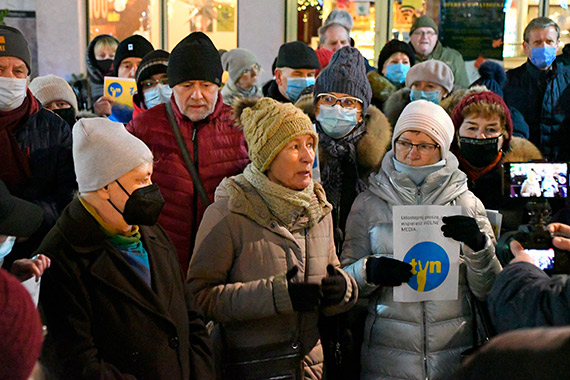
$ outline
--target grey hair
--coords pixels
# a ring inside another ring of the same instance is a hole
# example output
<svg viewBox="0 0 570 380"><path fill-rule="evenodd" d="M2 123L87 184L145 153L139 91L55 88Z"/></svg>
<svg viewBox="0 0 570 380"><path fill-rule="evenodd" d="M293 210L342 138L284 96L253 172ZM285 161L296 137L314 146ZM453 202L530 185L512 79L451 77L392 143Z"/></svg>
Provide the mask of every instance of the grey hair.
<svg viewBox="0 0 570 380"><path fill-rule="evenodd" d="M539 17L531 20L524 30L524 41L528 43L531 30L538 29L545 29L551 26L555 28L557 35L557 40L561 39L560 38L560 28L556 22L551 19L547 17Z"/></svg>
<svg viewBox="0 0 570 380"><path fill-rule="evenodd" d="M343 9L333 9L325 21L324 25L333 23L337 23L342 25L350 31L353 26L353 19L349 12Z"/></svg>
<svg viewBox="0 0 570 380"><path fill-rule="evenodd" d="M326 24L322 26L318 29L319 40L319 44L320 46L324 45L325 41L325 34L328 29L332 27L341 27L346 31L347 35L347 39L349 39L350 38L349 33L350 32L348 28L344 25L340 23L336 22L331 22L333 23Z"/></svg>

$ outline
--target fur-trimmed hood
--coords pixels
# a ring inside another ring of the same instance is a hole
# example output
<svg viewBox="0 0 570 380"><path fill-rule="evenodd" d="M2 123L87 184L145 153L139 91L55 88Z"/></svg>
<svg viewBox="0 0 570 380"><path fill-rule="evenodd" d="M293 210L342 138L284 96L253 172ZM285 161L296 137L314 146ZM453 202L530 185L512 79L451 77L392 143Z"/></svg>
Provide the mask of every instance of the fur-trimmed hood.
<svg viewBox="0 0 570 380"><path fill-rule="evenodd" d="M539 160L543 158L543 157L540 151L533 143L528 140L521 137L513 136L510 142L509 147L509 151L505 152L503 156L503 162L524 162L532 160Z"/></svg>

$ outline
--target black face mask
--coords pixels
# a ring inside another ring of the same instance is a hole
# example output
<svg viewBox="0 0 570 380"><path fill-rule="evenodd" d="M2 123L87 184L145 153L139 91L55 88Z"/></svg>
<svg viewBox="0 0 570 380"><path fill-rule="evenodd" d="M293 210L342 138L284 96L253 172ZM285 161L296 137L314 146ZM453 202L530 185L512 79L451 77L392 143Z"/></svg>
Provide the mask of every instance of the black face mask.
<svg viewBox="0 0 570 380"><path fill-rule="evenodd" d="M75 115L75 111L71 106L70 108L66 108L53 110L53 112L63 119L71 127L73 127L76 121Z"/></svg>
<svg viewBox="0 0 570 380"><path fill-rule="evenodd" d="M97 65L103 75L106 75L110 73L112 65L114 60L112 59L105 59L103 60L97 60Z"/></svg>
<svg viewBox="0 0 570 380"><path fill-rule="evenodd" d="M499 138L480 139L476 139L463 137L459 137L460 151L463 158L471 165L476 168L484 168L491 164L496 158L499 152L498 143Z"/></svg>
<svg viewBox="0 0 570 380"><path fill-rule="evenodd" d="M164 199L157 184L154 184L144 187L138 189L129 194L123 186L117 181L115 181L129 197L125 205L124 211L122 212L112 203L110 199L108 201L123 217L125 221L130 225L145 225L150 226L155 225L165 203Z"/></svg>

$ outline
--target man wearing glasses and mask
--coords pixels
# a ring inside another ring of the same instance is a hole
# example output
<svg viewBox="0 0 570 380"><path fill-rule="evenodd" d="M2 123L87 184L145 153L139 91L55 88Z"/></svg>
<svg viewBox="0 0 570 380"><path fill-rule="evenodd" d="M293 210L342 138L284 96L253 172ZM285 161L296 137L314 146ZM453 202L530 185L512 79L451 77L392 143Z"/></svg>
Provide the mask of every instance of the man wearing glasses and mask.
<svg viewBox="0 0 570 380"><path fill-rule="evenodd" d="M465 63L462 56L458 51L448 47L444 47L438 40L438 28L434 21L429 16L425 15L415 20L410 31L410 44L415 53L416 63L418 63L433 59L445 62L452 70L455 80L454 84L464 88L468 88L470 84L465 67Z"/></svg>
<svg viewBox="0 0 570 380"><path fill-rule="evenodd" d="M135 78L137 85L137 93L133 95L133 106L134 104L133 118L151 108L159 104L165 103L169 101L172 94L172 90L168 84L167 67L170 54L163 50L157 49L145 55L141 61L136 71Z"/></svg>

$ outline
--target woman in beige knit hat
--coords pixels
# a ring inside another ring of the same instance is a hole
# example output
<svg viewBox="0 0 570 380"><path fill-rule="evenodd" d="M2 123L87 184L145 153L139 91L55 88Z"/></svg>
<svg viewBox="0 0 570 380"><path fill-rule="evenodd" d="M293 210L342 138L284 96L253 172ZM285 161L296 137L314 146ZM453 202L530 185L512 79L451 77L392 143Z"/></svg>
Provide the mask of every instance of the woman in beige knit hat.
<svg viewBox="0 0 570 380"><path fill-rule="evenodd" d="M333 242L331 208L320 185L312 180L312 169L318 137L309 118L293 105L280 103L269 98L258 100L241 101L235 106L237 122L243 127L251 161L242 174L223 180L216 192L216 201L207 209L199 229L188 273L188 284L207 317L216 323L213 334L218 369L223 379L267 379L272 378L321 379L323 356L317 325L319 311L330 315L348 310L357 299L357 286L353 278L340 269Z"/></svg>

